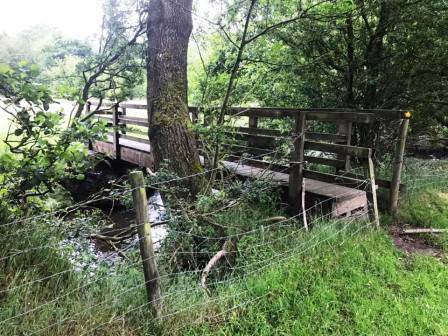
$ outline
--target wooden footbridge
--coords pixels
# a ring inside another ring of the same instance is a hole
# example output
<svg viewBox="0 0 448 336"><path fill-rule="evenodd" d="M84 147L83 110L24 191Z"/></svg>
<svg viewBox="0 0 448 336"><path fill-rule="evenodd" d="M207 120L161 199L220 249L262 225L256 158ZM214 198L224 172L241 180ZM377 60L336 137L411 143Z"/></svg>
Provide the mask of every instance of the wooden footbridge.
<svg viewBox="0 0 448 336"><path fill-rule="evenodd" d="M370 203L376 221L378 221L377 188L389 189L389 209L395 213L397 209L399 192L403 187L400 183L402 164L408 124L412 113L396 110L311 109L231 107L227 112L233 126L228 125L225 132L229 139L224 144L230 154L220 164L242 178L266 178L278 183L287 190L291 210L296 213L312 206L318 200L327 200L327 210L334 216L348 216L361 211L366 212ZM106 141L96 141L90 144L92 150L119 160L123 160L142 167L153 168L153 161L148 135L148 121L146 117L146 105L126 103L116 104L94 113L93 107L98 107L98 103L88 102L86 113L102 120L106 120L111 128ZM370 124L378 122L391 123L392 120L398 120L397 138L391 180L375 179L374 167L372 159L373 149L355 146L351 143L354 126L358 124ZM309 130L317 121L334 123L335 133L313 132ZM206 124L208 120L200 110L192 107L190 111L192 121ZM273 128L273 119L282 122L282 130ZM362 174L353 174L361 168Z"/></svg>

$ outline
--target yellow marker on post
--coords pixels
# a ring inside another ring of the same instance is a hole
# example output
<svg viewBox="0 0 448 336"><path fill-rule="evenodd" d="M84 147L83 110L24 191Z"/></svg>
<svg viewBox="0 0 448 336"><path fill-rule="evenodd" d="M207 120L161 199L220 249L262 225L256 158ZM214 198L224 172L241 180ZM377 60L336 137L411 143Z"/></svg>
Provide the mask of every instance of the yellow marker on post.
<svg viewBox="0 0 448 336"><path fill-rule="evenodd" d="M412 112L408 111L407 110L404 114L404 118L409 119L412 117Z"/></svg>

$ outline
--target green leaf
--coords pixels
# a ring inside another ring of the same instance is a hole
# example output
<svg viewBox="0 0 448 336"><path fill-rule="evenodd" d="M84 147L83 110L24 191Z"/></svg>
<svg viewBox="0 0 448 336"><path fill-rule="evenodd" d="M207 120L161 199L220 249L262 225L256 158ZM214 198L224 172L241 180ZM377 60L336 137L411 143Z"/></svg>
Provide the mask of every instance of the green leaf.
<svg viewBox="0 0 448 336"><path fill-rule="evenodd" d="M77 174L76 177L77 180L83 180L85 177L85 175L83 174Z"/></svg>
<svg viewBox="0 0 448 336"><path fill-rule="evenodd" d="M4 75L12 71L12 69L9 65L4 63L0 63L0 75Z"/></svg>
<svg viewBox="0 0 448 336"><path fill-rule="evenodd" d="M30 63L26 60L22 60L18 63L20 67L25 67Z"/></svg>

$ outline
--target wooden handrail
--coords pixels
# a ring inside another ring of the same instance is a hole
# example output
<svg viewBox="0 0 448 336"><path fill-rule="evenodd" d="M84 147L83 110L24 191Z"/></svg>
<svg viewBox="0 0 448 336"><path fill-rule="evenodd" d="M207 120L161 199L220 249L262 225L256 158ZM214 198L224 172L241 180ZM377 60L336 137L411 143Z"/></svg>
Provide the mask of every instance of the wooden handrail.
<svg viewBox="0 0 448 336"><path fill-rule="evenodd" d="M370 148L351 146L335 144L325 143L310 141L305 141L305 149L326 152L334 153L344 155L349 155L354 157L363 158L367 159L367 158L371 157L372 153L372 149Z"/></svg>
<svg viewBox="0 0 448 336"><path fill-rule="evenodd" d="M412 111L406 110L372 109L338 108L289 108L267 107L230 107L226 114L231 115L277 118L288 117L293 117L302 112L306 112L309 120L323 120L327 118L331 120L341 117L345 117L349 121L364 123L369 123L377 119L385 119L389 120L398 119L410 119L412 115ZM147 105L143 104L122 102L118 107L132 109L139 109L143 110L147 109ZM192 106L188 108L190 113L198 113L201 108ZM113 105L113 102L103 101L102 106L107 107ZM99 104L94 101L89 101L91 107ZM209 110L219 109L216 107Z"/></svg>

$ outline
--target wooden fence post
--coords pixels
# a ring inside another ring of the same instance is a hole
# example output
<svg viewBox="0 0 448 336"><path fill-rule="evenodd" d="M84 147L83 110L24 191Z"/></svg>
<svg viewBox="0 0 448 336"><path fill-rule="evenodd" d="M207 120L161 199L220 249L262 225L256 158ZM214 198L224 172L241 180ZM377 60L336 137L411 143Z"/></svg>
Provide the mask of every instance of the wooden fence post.
<svg viewBox="0 0 448 336"><path fill-rule="evenodd" d="M296 215L300 213L300 208L305 213L303 194L304 194L303 187L304 182L303 173L304 167L303 163L304 159L305 132L306 118L306 112L300 112L295 118L295 127L293 135L294 137L294 150L291 154L291 159L289 179L289 202L290 212L292 215Z"/></svg>
<svg viewBox="0 0 448 336"><path fill-rule="evenodd" d="M370 182L372 198L373 216L374 222L377 228L380 228L379 215L377 197L377 192L376 194L377 187L375 179L374 165L371 156L371 154L369 154L368 159L368 167Z"/></svg>
<svg viewBox="0 0 448 336"><path fill-rule="evenodd" d="M121 157L120 146L119 140L119 136L120 136L118 127L119 125L119 105L115 104L113 108L113 145L115 157L118 161Z"/></svg>
<svg viewBox="0 0 448 336"><path fill-rule="evenodd" d="M136 218L137 228L140 246L140 251L142 259L146 290L153 316L156 317L160 316L161 308L161 298L159 278L159 274L156 263L151 233L151 227L148 216L146 190L145 192L143 172L139 171L133 171L129 176L132 188L133 201L136 214Z"/></svg>
<svg viewBox="0 0 448 336"><path fill-rule="evenodd" d="M393 217L397 216L398 208L399 192L400 188L402 168L406 141L407 132L409 123L409 119L402 119L400 126L399 133L399 137L395 152L393 166L393 174L391 184L389 202L389 210Z"/></svg>

